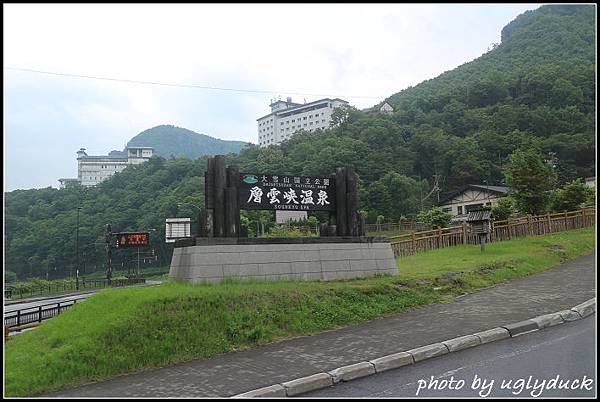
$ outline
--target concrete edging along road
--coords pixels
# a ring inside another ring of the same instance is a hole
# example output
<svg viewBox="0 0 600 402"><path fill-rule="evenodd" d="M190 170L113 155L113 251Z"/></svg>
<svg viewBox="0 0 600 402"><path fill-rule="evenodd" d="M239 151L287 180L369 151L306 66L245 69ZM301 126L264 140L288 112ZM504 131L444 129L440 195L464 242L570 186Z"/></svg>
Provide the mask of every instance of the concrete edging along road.
<svg viewBox="0 0 600 402"><path fill-rule="evenodd" d="M472 335L467 335L413 349L403 352L396 353L371 360L337 368L326 373L319 373L293 380L261 388L233 396L233 398L272 397L284 397L297 395L331 386L341 381L348 381L396 368L412 364L438 356L504 339L518 336L545 328L571 321L582 319L596 312L596 298L593 298L570 309L543 315L534 318L479 332Z"/></svg>

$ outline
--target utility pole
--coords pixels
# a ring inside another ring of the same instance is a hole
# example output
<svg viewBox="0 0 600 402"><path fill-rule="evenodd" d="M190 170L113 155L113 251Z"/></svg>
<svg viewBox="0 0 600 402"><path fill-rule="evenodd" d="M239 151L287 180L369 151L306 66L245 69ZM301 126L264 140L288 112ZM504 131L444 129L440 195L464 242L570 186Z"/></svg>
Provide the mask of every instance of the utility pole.
<svg viewBox="0 0 600 402"><path fill-rule="evenodd" d="M437 192L437 198L438 204L439 206L440 197L439 199L440 191L439 182L441 175L436 174L432 175L432 176L434 180L434 184L432 190L424 197L422 197L422 192L421 195L421 211L423 208L423 201L427 200L434 192Z"/></svg>
<svg viewBox="0 0 600 402"><path fill-rule="evenodd" d="M82 208L79 205L77 208L77 219L76 240L76 290L79 290L79 254L78 250L79 246L79 213Z"/></svg>
<svg viewBox="0 0 600 402"><path fill-rule="evenodd" d="M106 233L105 237L106 241L107 259L107 272L106 270L108 283L110 286L112 274L111 247L112 235L111 225L107 223L106 228Z"/></svg>

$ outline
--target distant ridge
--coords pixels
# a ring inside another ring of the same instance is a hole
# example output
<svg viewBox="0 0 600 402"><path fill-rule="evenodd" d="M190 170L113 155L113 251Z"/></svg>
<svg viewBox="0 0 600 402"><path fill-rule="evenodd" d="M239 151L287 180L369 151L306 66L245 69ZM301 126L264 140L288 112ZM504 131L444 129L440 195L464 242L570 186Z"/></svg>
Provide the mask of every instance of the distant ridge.
<svg viewBox="0 0 600 402"><path fill-rule="evenodd" d="M213 155L220 154L237 153L250 143L239 141L230 141L218 139L183 128L178 127L171 125L160 125L144 131L135 136L127 144L127 146L144 146L153 147L155 155L167 158L172 156L179 157L186 157L192 159L196 159L205 155Z"/></svg>

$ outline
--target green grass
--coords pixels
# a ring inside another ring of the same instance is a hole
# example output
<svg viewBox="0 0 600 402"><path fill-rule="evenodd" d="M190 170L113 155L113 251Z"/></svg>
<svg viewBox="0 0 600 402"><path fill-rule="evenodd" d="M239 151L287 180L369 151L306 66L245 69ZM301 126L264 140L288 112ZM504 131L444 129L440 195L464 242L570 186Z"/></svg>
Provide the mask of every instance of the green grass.
<svg viewBox="0 0 600 402"><path fill-rule="evenodd" d="M548 236L533 236L510 241L485 244L485 251L481 253L479 245L458 246L434 250L396 259L400 274L403 278L412 279L431 278L447 272L471 271L484 264L497 263L517 263L522 262L521 266L538 266L543 268L560 263L562 259L568 259L586 252L595 246L594 229L583 229L556 233Z"/></svg>
<svg viewBox="0 0 600 402"><path fill-rule="evenodd" d="M168 274L170 266L168 264L164 266L155 266L141 267L140 272L141 276L145 278L151 278L161 276L165 274ZM117 276L121 276L125 277L129 275L135 273L135 268L131 268L130 270L126 269L113 269L112 273L113 277ZM84 276L88 279L106 279L106 270L99 270Z"/></svg>
<svg viewBox="0 0 600 402"><path fill-rule="evenodd" d="M481 254L478 246L450 248L398 259L400 275L334 282L289 282L269 283L228 281L219 285L196 285L169 283L154 287L104 290L59 316L46 322L37 329L12 338L5 345L5 392L7 396L28 396L151 367L159 367L196 358L208 358L227 352L249 348L290 337L310 334L412 309L425 304L452 300L454 296L551 267L566 259L591 252L595 246L595 233L593 228L487 245L485 254Z"/></svg>

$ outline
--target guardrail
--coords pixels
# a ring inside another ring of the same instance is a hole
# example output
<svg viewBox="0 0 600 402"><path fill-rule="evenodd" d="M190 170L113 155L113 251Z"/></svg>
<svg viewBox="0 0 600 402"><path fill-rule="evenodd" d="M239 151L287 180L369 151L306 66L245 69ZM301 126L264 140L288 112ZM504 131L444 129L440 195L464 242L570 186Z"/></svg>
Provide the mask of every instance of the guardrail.
<svg viewBox="0 0 600 402"><path fill-rule="evenodd" d="M596 221L595 211L594 207L585 209L552 214L529 216L494 222L492 231L489 240L491 242L507 240L525 236L541 235L594 226ZM479 244L479 239L477 235L471 232L471 227L464 222L459 226L410 233L402 235L389 237L391 245L395 256L406 256L435 249L465 244Z"/></svg>
<svg viewBox="0 0 600 402"><path fill-rule="evenodd" d="M7 299L20 299L24 297L28 297L57 294L72 290L92 289L96 289L108 287L119 287L143 283L145 283L145 278L138 278L118 279L109 281L106 279L82 279L79 284L79 289L77 289L77 286L75 282L67 282L51 284L44 286L34 286L23 288L16 288L9 285L4 291L4 297Z"/></svg>
<svg viewBox="0 0 600 402"><path fill-rule="evenodd" d="M31 308L23 309L8 313L4 315L4 327L11 329L22 327L22 326L34 323L40 323L45 320L49 319L59 314L63 311L71 307L76 303L76 299L63 302L53 303Z"/></svg>

